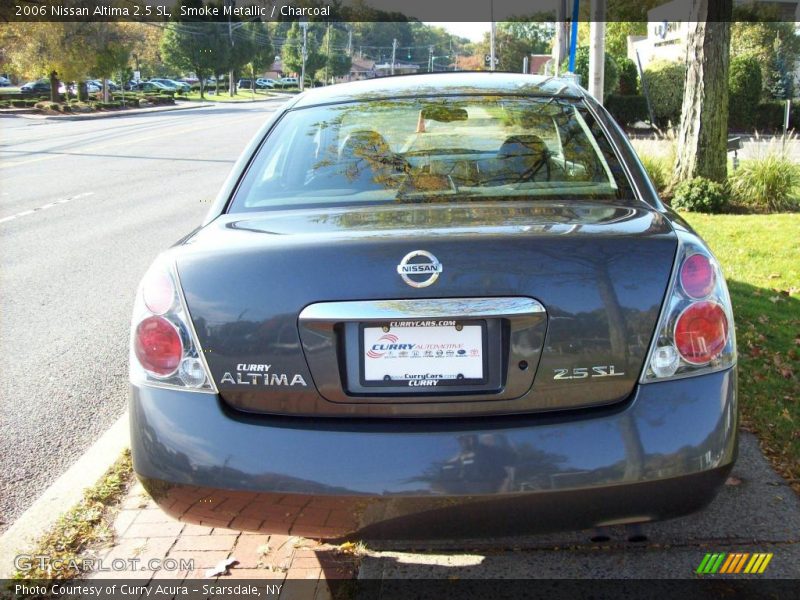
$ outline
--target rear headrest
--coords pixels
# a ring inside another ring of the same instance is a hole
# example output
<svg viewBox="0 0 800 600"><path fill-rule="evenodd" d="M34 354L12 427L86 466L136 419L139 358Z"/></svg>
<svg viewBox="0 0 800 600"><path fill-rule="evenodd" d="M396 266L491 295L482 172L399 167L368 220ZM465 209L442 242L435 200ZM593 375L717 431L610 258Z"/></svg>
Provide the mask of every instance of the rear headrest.
<svg viewBox="0 0 800 600"><path fill-rule="evenodd" d="M497 153L498 157L531 156L538 158L545 158L549 153L548 149L544 141L539 136L532 134L528 135L516 135L508 137L502 144Z"/></svg>

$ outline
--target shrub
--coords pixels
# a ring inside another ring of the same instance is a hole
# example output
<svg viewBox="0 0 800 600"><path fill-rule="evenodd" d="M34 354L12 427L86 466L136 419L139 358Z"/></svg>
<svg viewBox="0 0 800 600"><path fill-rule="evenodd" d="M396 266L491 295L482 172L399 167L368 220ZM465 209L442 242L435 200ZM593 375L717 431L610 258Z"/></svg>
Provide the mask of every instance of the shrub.
<svg viewBox="0 0 800 600"><path fill-rule="evenodd" d="M789 154L788 148L796 136L792 134L775 139L767 143L757 142L757 150L755 158L743 161L730 178L732 196L736 202L759 210L776 211L798 208L798 188L800 184L800 165L794 162Z"/></svg>
<svg viewBox="0 0 800 600"><path fill-rule="evenodd" d="M680 183L676 188L671 204L674 209L707 213L715 213L722 212L728 204L728 195L724 185L702 177L696 177Z"/></svg>
<svg viewBox="0 0 800 600"><path fill-rule="evenodd" d="M734 128L742 130L749 130L756 127L757 115L757 109L762 91L762 74L758 59L753 56L745 55L731 58L729 77L729 128Z"/></svg>
<svg viewBox="0 0 800 600"><path fill-rule="evenodd" d="M638 94L638 70L636 64L632 60L625 57L616 57L616 64L619 75L619 82L617 91L618 95L629 96Z"/></svg>
<svg viewBox="0 0 800 600"><path fill-rule="evenodd" d="M0 101L0 109L10 108L11 104L10 101L5 100L1 100L3 101Z"/></svg>
<svg viewBox="0 0 800 600"><path fill-rule="evenodd" d="M604 63L604 96L607 96L615 92L619 83L619 76L617 66L612 56L606 53ZM576 49L575 62L575 72L580 78L580 85L588 89L589 77L589 48L586 46L582 46Z"/></svg>
<svg viewBox="0 0 800 600"><path fill-rule="evenodd" d="M605 100L604 104L608 110L620 125L624 126L639 121L646 121L649 117L646 100L644 96L636 95L610 95Z"/></svg>
<svg viewBox="0 0 800 600"><path fill-rule="evenodd" d="M94 103L94 107L98 109L117 109L121 107L121 102L103 102L97 101L99 102Z"/></svg>
<svg viewBox="0 0 800 600"><path fill-rule="evenodd" d="M653 108L654 116L657 125L664 126L669 122L676 124L680 121L686 73L686 66L680 63L664 61L654 61L645 71L644 75Z"/></svg>
<svg viewBox="0 0 800 600"><path fill-rule="evenodd" d="M174 104L174 98L170 95L145 95L140 101L140 106L142 102L146 102L153 105L167 105Z"/></svg>
<svg viewBox="0 0 800 600"><path fill-rule="evenodd" d="M659 194L662 194L669 184L671 177L671 163L666 157L646 154L642 154L639 158L651 181Z"/></svg>

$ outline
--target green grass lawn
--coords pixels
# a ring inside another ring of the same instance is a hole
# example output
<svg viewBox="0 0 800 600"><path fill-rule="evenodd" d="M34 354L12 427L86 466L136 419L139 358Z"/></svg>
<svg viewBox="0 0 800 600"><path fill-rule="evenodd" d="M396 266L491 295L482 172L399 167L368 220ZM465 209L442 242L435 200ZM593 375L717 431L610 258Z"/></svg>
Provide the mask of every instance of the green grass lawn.
<svg viewBox="0 0 800 600"><path fill-rule="evenodd" d="M7 94L18 94L20 91L20 87L9 86L7 87L0 87L0 95Z"/></svg>
<svg viewBox="0 0 800 600"><path fill-rule="evenodd" d="M258 91L254 94L249 90L239 91L236 96L230 97L227 91L222 91L219 95L206 93L203 101L216 102L249 102L255 100L263 100L271 97L272 95L266 92ZM199 101L201 100L199 92L192 91L184 96L176 96L176 100L186 100Z"/></svg>
<svg viewBox="0 0 800 600"><path fill-rule="evenodd" d="M758 434L764 449L775 465L792 484L796 491L800 490L800 213L763 215L705 215L684 212L684 217L708 243L722 265L731 293L736 323L739 364L739 394L743 424Z"/></svg>

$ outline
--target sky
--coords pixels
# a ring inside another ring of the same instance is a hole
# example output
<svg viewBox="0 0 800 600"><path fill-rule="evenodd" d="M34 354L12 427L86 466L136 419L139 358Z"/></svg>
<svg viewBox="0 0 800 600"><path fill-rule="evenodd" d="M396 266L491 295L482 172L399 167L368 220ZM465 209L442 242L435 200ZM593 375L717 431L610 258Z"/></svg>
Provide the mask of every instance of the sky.
<svg viewBox="0 0 800 600"><path fill-rule="evenodd" d="M472 41L477 42L482 40L484 32L488 32L490 28L490 22L429 22L428 25L443 27L449 32L455 35L468 38Z"/></svg>

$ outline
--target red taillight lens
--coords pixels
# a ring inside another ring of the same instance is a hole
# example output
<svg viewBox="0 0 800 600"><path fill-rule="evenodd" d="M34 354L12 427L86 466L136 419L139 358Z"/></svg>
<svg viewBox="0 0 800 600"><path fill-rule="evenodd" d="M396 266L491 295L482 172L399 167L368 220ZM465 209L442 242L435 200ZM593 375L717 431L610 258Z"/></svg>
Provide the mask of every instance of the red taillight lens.
<svg viewBox="0 0 800 600"><path fill-rule="evenodd" d="M163 317L153 316L145 319L136 327L134 345L135 354L140 363L147 371L162 377L169 376L177 370L183 354L183 345L179 334L175 326Z"/></svg>
<svg viewBox="0 0 800 600"><path fill-rule="evenodd" d="M703 298L709 295L714 288L716 281L716 277L714 269L708 258L701 254L693 254L685 259L681 267L680 274L680 282L683 289L690 297L697 299Z"/></svg>
<svg viewBox="0 0 800 600"><path fill-rule="evenodd" d="M677 319L674 336L676 346L682 358L691 364L700 365L708 363L719 355L725 347L728 337L728 323L726 315L722 307L714 302L705 301L693 303L685 309Z"/></svg>
<svg viewBox="0 0 800 600"><path fill-rule="evenodd" d="M160 315L166 313L173 307L175 299L175 289L173 281L168 273L160 270L151 270L146 276L142 284L142 297L146 306L152 313Z"/></svg>

